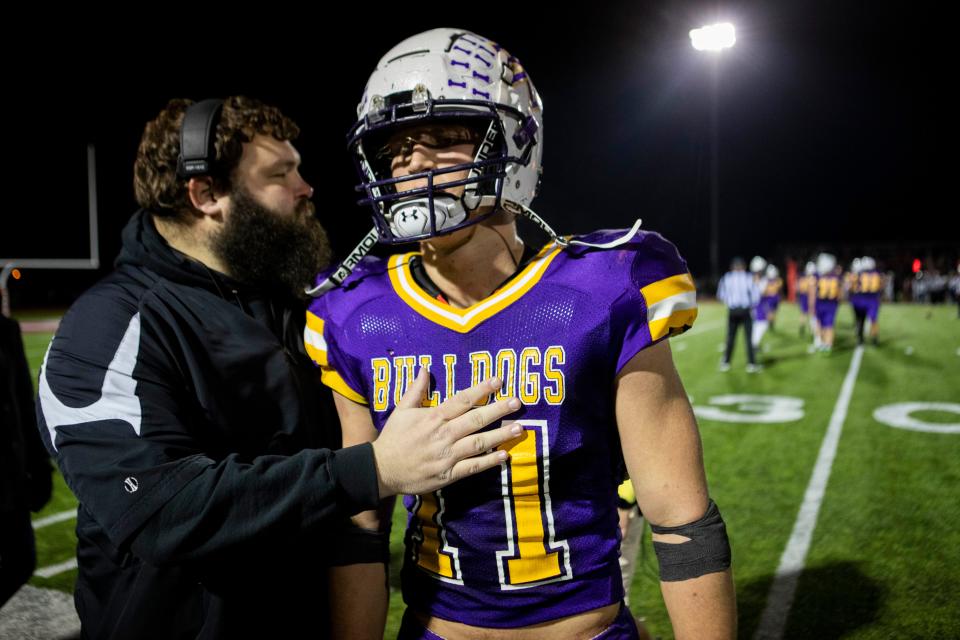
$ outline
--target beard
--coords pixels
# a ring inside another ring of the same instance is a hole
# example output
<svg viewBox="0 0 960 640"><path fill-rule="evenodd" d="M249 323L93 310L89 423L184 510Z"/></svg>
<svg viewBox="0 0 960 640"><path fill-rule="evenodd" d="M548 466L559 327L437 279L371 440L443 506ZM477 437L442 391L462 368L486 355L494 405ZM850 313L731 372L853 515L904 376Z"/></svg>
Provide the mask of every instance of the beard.
<svg viewBox="0 0 960 640"><path fill-rule="evenodd" d="M284 215L265 207L240 185L231 190L231 209L222 229L212 240L212 249L228 269L231 276L240 282L270 291L278 288L299 299L307 298L304 289L312 283L317 273L330 263L331 250L327 234L314 215L314 205L307 200L300 201L292 215Z"/></svg>

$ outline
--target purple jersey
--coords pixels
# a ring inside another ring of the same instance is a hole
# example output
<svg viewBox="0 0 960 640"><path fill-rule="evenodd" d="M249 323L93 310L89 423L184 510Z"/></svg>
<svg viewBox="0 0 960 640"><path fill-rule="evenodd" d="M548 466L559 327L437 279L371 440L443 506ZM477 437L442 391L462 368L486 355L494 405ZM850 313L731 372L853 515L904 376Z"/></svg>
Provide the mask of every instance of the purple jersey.
<svg viewBox="0 0 960 640"><path fill-rule="evenodd" d="M780 296L778 295L773 296L765 296L761 297L760 304L759 306L763 306L765 309L765 316L775 312L778 309Z"/></svg>
<svg viewBox="0 0 960 640"><path fill-rule="evenodd" d="M766 298L775 298L779 300L783 284L782 278L776 277L774 278L769 278L764 281L764 286L762 296Z"/></svg>
<svg viewBox="0 0 960 640"><path fill-rule="evenodd" d="M812 275L798 277L796 287L796 296L802 314L806 315L809 311L808 306L809 299L808 298L809 292L811 287L815 286L816 277Z"/></svg>
<svg viewBox="0 0 960 640"><path fill-rule="evenodd" d="M874 270L857 273L853 277L851 292L859 295L868 296L879 296L883 288L883 276Z"/></svg>
<svg viewBox="0 0 960 640"><path fill-rule="evenodd" d="M779 292L782 282L779 278L772 279L763 278L758 281L761 293L757 304L753 309L753 316L755 321L767 321L770 314L776 311L779 301Z"/></svg>
<svg viewBox="0 0 960 640"><path fill-rule="evenodd" d="M761 298L753 309L753 319L756 321L766 321L768 317L768 306L765 302L763 298Z"/></svg>
<svg viewBox="0 0 960 640"><path fill-rule="evenodd" d="M815 290L815 296L817 301L838 301L841 295L841 279L839 275L831 274L818 276L813 285Z"/></svg>
<svg viewBox="0 0 960 640"><path fill-rule="evenodd" d="M417 254L395 255L386 260L366 258L341 288L329 292L310 305L305 336L307 350L322 369L324 383L352 400L369 405L374 424L379 431L420 366L429 367L433 380L427 403L433 405L493 374L503 377L503 388L494 397L517 396L524 405L511 418L524 425L525 435L502 446L512 457L499 468L462 480L440 491L403 500L409 512L402 577L405 602L418 611L474 626L508 628L531 625L617 603L623 596L619 565L616 489L623 476L611 390L616 373L640 350L690 327L697 315L694 283L675 247L656 233L640 232L627 244L608 250L548 245L521 272L483 302L460 310L431 297L411 277L410 262ZM584 237L587 242L605 243L623 234L604 230Z"/></svg>
<svg viewBox="0 0 960 640"><path fill-rule="evenodd" d="M877 321L880 303L880 297L883 287L883 277L876 269L855 274L851 289L850 301L856 313L865 314L873 324Z"/></svg>

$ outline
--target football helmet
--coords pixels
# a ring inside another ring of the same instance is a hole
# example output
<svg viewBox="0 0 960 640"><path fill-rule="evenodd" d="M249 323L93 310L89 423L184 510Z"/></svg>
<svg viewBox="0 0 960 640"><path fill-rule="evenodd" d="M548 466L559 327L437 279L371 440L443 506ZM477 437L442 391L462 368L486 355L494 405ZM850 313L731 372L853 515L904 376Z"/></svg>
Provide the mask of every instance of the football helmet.
<svg viewBox="0 0 960 640"><path fill-rule="evenodd" d="M390 244L420 240L475 224L502 207L517 212L531 203L537 192L541 173L543 124L541 99L520 62L499 45L479 35L460 29L440 28L417 34L399 43L384 55L369 79L357 110L358 120L348 134L348 144L362 182L356 189L365 195L360 204L370 204L380 243ZM442 125L446 124L466 125L476 133L476 152L471 162L392 179L390 146L384 143L398 132L417 125ZM442 175L467 171L465 179L443 183ZM414 180L426 181L426 186L406 190L402 183ZM448 188L464 185L461 196L452 195Z"/></svg>
<svg viewBox="0 0 960 640"><path fill-rule="evenodd" d="M763 257L759 256L754 256L750 262L750 271L755 274L759 274L764 271L767 265L767 261Z"/></svg>
<svg viewBox="0 0 960 640"><path fill-rule="evenodd" d="M876 262L873 257L865 256L860 259L860 268L862 272L872 271L876 270Z"/></svg>
<svg viewBox="0 0 960 640"><path fill-rule="evenodd" d="M821 276L829 274L835 269L837 263L834 255L825 252L818 254L816 264L817 274Z"/></svg>
<svg viewBox="0 0 960 640"><path fill-rule="evenodd" d="M804 272L806 276L816 275L816 264L812 261L808 261L805 266Z"/></svg>
<svg viewBox="0 0 960 640"><path fill-rule="evenodd" d="M642 225L639 218L626 234L608 243L597 244L561 237L529 207L538 192L542 170L543 135L542 102L531 80L519 61L496 43L463 29L437 28L407 38L384 55L369 79L357 109L358 119L348 134L348 146L362 182L355 189L365 195L358 204L371 206L374 227L340 265L322 282L305 292L313 297L340 285L375 243L392 244L422 240L476 224L501 209L529 219L561 246L579 245L610 249L630 241ZM477 143L472 161L440 169L432 169L392 178L391 159L419 144L440 149L466 140ZM462 172L466 177L447 181L444 175ZM449 189L462 186L464 191L459 196ZM403 184L415 182L426 186L407 188Z"/></svg>
<svg viewBox="0 0 960 640"><path fill-rule="evenodd" d="M776 279L779 275L779 271L775 265L770 264L766 268L765 274L767 279Z"/></svg>

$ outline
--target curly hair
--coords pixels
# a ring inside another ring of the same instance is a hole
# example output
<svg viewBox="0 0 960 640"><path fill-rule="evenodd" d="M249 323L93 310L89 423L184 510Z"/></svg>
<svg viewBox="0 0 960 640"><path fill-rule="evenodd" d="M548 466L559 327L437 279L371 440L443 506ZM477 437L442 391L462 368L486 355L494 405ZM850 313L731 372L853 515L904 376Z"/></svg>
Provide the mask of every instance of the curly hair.
<svg viewBox="0 0 960 640"><path fill-rule="evenodd" d="M156 215L183 220L186 212L192 209L187 190L187 180L177 176L177 162L180 149L180 127L187 108L194 101L183 99L172 99L157 117L146 125L138 149L134 169L134 191L137 202L144 209ZM211 175L216 190L229 191L232 186L233 175L242 155L242 144L251 141L256 134L270 135L280 141L295 140L299 134L299 126L274 107L244 96L225 98L215 137L215 158Z"/></svg>

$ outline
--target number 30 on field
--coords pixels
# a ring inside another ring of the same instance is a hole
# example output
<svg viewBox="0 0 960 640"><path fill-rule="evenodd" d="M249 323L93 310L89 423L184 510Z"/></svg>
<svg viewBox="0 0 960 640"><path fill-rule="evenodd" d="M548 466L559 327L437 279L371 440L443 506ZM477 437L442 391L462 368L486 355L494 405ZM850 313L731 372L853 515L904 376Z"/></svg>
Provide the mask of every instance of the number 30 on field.
<svg viewBox="0 0 960 640"><path fill-rule="evenodd" d="M732 394L711 397L707 406L694 406L694 412L698 418L739 424L758 423L783 423L797 421L804 417L803 399L794 397L768 395ZM878 407L873 413L874 420L889 427L919 432L943 434L960 434L960 422L928 422L912 415L920 411L946 413L960 416L960 404L937 402L903 402Z"/></svg>

